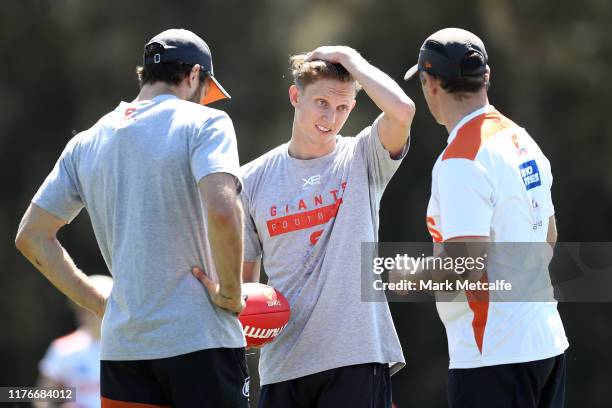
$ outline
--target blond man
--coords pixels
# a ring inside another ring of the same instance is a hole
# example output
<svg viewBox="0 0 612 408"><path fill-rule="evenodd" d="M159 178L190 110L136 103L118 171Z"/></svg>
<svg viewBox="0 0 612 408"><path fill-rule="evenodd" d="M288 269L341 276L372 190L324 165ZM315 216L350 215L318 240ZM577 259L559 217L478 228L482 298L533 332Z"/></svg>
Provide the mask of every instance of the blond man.
<svg viewBox="0 0 612 408"><path fill-rule="evenodd" d="M242 196L245 213L245 249L244 280L259 281L257 262L262 256L269 283L287 296L292 308L292 319L277 340L261 351L260 372L262 386L260 407L298 406L309 407L391 407L390 374L404 365L404 359L387 303L361 301L360 243L376 241L378 233L378 208L383 191L407 152L410 126L415 112L414 103L389 76L370 64L354 48L326 45L307 54L292 56L291 65L294 82L289 89L289 100L295 111L290 140L243 167L244 187ZM383 113L355 137L343 137L339 133L356 103L355 98L361 87Z"/></svg>

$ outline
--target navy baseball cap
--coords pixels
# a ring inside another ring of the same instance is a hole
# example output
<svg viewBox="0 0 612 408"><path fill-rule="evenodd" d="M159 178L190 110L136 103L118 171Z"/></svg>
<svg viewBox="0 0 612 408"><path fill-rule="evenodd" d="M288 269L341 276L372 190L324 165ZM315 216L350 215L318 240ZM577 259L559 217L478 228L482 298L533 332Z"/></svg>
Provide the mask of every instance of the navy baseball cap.
<svg viewBox="0 0 612 408"><path fill-rule="evenodd" d="M211 80L211 87L206 96L199 102L205 105L218 100L231 97L214 76L211 52L207 44L198 36L189 30L181 29L169 29L153 37L145 46L145 52L143 58L144 65L149 65L167 62L181 62L187 64L199 64L207 75ZM152 54L146 52L147 48L153 44L157 44L162 47L159 52Z"/></svg>
<svg viewBox="0 0 612 408"><path fill-rule="evenodd" d="M483 43L477 36L470 32L459 28L446 28L436 32L427 38L420 49L418 63L409 69L403 79L408 80L421 70L436 76L447 78L464 78L482 75L486 72L488 57Z"/></svg>

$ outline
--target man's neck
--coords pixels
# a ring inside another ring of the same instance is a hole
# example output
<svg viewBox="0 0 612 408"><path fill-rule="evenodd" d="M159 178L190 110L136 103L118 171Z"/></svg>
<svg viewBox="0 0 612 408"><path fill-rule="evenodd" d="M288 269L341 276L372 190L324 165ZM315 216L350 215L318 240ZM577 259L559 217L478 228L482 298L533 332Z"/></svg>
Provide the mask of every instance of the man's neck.
<svg viewBox="0 0 612 408"><path fill-rule="evenodd" d="M179 92L177 87L171 85L161 81L150 84L145 84L141 89L134 101L150 100L160 95L167 94L171 94L176 96L180 98Z"/></svg>
<svg viewBox="0 0 612 408"><path fill-rule="evenodd" d="M448 97L446 118L444 124L449 135L455 127L464 117L477 110L487 105L488 105L488 98L486 92L483 92L472 96L461 101L455 100L450 94Z"/></svg>

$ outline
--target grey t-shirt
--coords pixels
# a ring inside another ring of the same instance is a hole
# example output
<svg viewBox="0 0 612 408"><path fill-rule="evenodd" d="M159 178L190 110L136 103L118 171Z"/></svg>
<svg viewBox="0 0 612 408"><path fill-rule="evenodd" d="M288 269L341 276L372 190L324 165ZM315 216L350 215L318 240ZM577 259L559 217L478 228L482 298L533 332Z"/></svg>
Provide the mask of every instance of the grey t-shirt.
<svg viewBox="0 0 612 408"><path fill-rule="evenodd" d="M365 129L356 137L337 137L336 150L325 156L310 160L298 160L288 155L288 144L284 144L241 168L244 186L241 195L245 212L245 261L254 261L263 254L263 264L271 285L285 295L291 306L291 320L276 340L262 349L259 369L262 385L284 381L338 367L373 362L399 364L395 369L401 368L405 362L387 302L365 302L361 300L360 243L377 241L379 202L386 185L399 166L407 148L398 160L392 159L379 140L376 120L374 125Z"/></svg>
<svg viewBox="0 0 612 408"><path fill-rule="evenodd" d="M33 199L34 204L67 221L71 221L84 205L88 211L96 238L105 261L114 278L114 285L102 323L101 358L105 360L128 360L164 358L209 348L246 346L239 321L231 314L213 305L206 291L190 272L191 266L202 265L212 276L216 276L207 239L206 217L196 183L207 174L222 172L238 175L239 169L236 140L232 123L226 113L162 94L149 101L122 103L113 111L103 117L91 128L77 135L69 142L55 166Z"/></svg>

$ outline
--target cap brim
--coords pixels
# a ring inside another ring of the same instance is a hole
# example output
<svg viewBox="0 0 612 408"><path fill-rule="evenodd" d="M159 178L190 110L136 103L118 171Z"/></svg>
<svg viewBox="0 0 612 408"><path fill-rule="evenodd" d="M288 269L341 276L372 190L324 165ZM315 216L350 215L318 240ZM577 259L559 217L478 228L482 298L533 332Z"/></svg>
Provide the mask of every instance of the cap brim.
<svg viewBox="0 0 612 408"><path fill-rule="evenodd" d="M228 93L213 76L210 76L211 81L210 83L210 87L207 93L203 97L200 102L201 104L206 105L219 100L224 99L231 99L231 97Z"/></svg>
<svg viewBox="0 0 612 408"><path fill-rule="evenodd" d="M408 81L409 80L418 72L418 64L416 64L408 70L405 74L404 76L404 80Z"/></svg>

